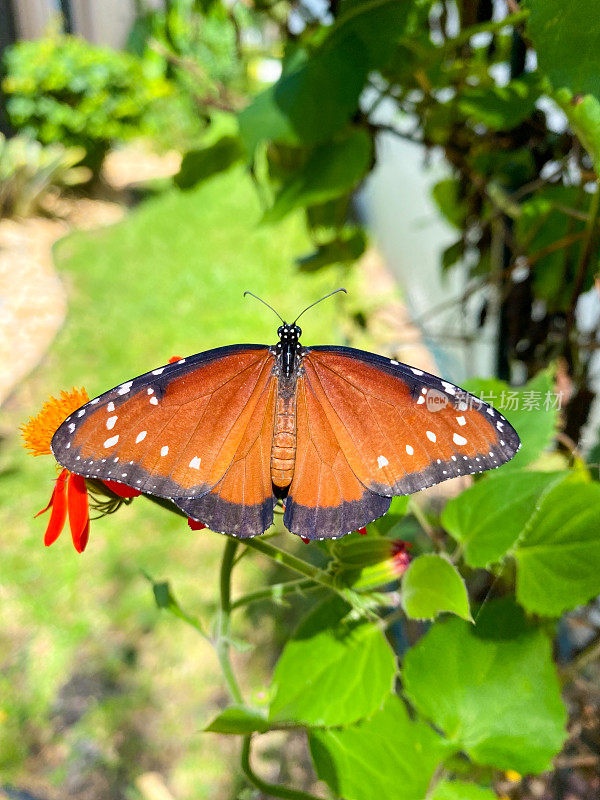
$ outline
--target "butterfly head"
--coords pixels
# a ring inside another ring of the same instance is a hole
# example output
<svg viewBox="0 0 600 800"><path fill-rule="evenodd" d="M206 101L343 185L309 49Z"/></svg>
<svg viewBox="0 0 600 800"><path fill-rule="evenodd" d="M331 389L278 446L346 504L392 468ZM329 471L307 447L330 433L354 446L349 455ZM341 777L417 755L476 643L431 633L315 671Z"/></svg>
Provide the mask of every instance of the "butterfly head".
<svg viewBox="0 0 600 800"><path fill-rule="evenodd" d="M277 332L281 345L293 345L297 344L302 332L301 328L295 324L288 324L284 322L284 324L278 328Z"/></svg>

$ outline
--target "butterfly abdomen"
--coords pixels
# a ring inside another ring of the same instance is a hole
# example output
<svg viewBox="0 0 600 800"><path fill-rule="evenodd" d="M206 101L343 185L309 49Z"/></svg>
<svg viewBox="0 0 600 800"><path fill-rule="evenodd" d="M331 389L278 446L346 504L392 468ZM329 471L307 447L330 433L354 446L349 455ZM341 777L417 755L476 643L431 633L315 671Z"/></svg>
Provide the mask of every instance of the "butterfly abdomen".
<svg viewBox="0 0 600 800"><path fill-rule="evenodd" d="M271 456L271 478L275 486L282 488L289 486L292 480L294 471L296 451L296 423L295 392L285 393L279 391L276 408L273 442Z"/></svg>

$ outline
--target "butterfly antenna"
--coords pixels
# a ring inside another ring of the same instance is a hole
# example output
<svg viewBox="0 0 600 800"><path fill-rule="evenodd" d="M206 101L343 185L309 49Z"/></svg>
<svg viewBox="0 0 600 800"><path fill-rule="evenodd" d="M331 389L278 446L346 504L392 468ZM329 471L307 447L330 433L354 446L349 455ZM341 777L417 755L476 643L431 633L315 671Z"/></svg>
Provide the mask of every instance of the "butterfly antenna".
<svg viewBox="0 0 600 800"><path fill-rule="evenodd" d="M344 288L339 288L316 301L307 307L297 316L292 325L295 325L298 319L307 311L319 303L340 292L347 293L347 290Z"/></svg>
<svg viewBox="0 0 600 800"><path fill-rule="evenodd" d="M263 304L275 313L278 318L285 324L285 322L275 309L259 297L251 292L249 291L245 291L243 296L249 295L253 297Z"/></svg>

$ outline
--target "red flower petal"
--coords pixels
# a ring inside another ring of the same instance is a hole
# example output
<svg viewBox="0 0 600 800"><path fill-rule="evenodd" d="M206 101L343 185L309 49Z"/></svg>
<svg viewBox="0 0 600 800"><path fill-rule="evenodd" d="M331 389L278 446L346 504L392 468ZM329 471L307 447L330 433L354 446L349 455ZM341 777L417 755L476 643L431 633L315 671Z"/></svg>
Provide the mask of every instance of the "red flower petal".
<svg viewBox="0 0 600 800"><path fill-rule="evenodd" d="M310 538L300 537L302 541L306 544L307 544L310 542Z"/></svg>
<svg viewBox="0 0 600 800"><path fill-rule="evenodd" d="M74 546L78 553L84 552L89 536L89 513L87 489L84 476L71 473L69 477L68 488L68 507L70 528Z"/></svg>
<svg viewBox="0 0 600 800"><path fill-rule="evenodd" d="M69 473L67 469L63 469L56 481L49 504L34 517L36 517L43 513L52 507L52 512L44 537L44 542L45 546L50 546L58 537L62 531L65 523L67 511L67 501L66 494L67 480Z"/></svg>
<svg viewBox="0 0 600 800"><path fill-rule="evenodd" d="M103 480L103 483L113 492L120 497L126 499L136 497L140 495L140 491L124 484L110 480Z"/></svg>
<svg viewBox="0 0 600 800"><path fill-rule="evenodd" d="M356 530L361 535L367 535L367 531L366 527L362 527Z"/></svg>
<svg viewBox="0 0 600 800"><path fill-rule="evenodd" d="M169 359L169 363L174 363L180 360L181 360L182 357L180 356L171 356Z"/></svg>
<svg viewBox="0 0 600 800"><path fill-rule="evenodd" d="M188 522L188 526L194 531L204 529L208 526L198 521L194 520L190 517L188 517L187 522Z"/></svg>

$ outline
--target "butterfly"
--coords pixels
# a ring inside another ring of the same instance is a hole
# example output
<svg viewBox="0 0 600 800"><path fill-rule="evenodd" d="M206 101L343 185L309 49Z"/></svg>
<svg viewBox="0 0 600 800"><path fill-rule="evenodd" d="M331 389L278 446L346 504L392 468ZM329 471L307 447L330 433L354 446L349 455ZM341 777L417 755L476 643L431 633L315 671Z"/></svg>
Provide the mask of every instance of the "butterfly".
<svg viewBox="0 0 600 800"><path fill-rule="evenodd" d="M283 523L288 530L306 539L334 539L365 526L388 511L393 496L410 494L448 479L495 468L510 460L521 446L517 432L497 410L449 382L393 359L344 346L302 346L298 318L289 325L281 318L277 345L236 344L209 350L151 370L92 399L64 421L53 436L52 449L57 462L77 474L120 482L145 493L169 499L190 517L213 530L241 538L262 534L272 524L274 507L280 499L284 505Z"/></svg>

